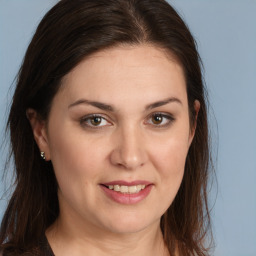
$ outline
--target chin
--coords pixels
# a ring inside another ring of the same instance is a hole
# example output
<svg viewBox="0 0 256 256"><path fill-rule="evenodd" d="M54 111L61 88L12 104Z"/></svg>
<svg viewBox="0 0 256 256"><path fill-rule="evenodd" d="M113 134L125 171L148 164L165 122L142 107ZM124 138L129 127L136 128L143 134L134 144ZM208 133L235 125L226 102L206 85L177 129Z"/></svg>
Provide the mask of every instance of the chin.
<svg viewBox="0 0 256 256"><path fill-rule="evenodd" d="M115 218L110 220L105 226L105 227L113 233L122 234L136 233L146 229L155 225L159 226L160 220L160 216L159 218L155 218L143 215L139 216L135 214L122 214L124 215L120 215Z"/></svg>

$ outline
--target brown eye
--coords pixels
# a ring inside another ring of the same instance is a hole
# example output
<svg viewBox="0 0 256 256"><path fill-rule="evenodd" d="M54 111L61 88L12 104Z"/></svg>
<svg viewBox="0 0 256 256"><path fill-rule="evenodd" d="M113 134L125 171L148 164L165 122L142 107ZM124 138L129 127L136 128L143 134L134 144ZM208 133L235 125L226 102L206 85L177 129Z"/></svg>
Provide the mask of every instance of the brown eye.
<svg viewBox="0 0 256 256"><path fill-rule="evenodd" d="M156 125L161 124L163 120L163 116L160 114L156 114L152 116L152 123Z"/></svg>
<svg viewBox="0 0 256 256"><path fill-rule="evenodd" d="M80 124L84 127L91 128L102 128L106 126L110 126L113 124L110 122L104 117L100 115L89 115L84 117L80 120Z"/></svg>
<svg viewBox="0 0 256 256"><path fill-rule="evenodd" d="M103 119L99 116L94 116L96 117L92 117L91 116L90 121L93 126L97 126L101 124L102 120Z"/></svg>
<svg viewBox="0 0 256 256"><path fill-rule="evenodd" d="M171 114L165 113L154 113L150 115L147 120L146 123L156 128L162 128L169 127L175 120L175 119Z"/></svg>

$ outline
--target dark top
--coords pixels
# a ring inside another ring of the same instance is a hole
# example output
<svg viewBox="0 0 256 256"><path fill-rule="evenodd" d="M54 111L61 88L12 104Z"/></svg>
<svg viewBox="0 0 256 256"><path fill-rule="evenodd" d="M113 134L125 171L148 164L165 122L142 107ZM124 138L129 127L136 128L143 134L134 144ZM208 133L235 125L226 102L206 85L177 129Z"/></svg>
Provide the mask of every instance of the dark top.
<svg viewBox="0 0 256 256"><path fill-rule="evenodd" d="M7 250L4 250L2 255L5 256L55 256L50 246L46 237L45 235L38 244L39 245L30 250L25 252L15 252ZM0 250L0 254L1 256L1 252Z"/></svg>

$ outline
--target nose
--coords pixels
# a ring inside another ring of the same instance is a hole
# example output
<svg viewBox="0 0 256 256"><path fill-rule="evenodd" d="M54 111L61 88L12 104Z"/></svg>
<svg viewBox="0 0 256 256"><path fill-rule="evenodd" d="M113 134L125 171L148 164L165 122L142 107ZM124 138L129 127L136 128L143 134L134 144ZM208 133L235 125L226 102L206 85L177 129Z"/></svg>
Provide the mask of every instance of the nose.
<svg viewBox="0 0 256 256"><path fill-rule="evenodd" d="M134 170L140 167L144 166L147 160L147 154L144 141L143 136L139 130L134 127L130 127L125 129L120 129L115 136L115 141L114 145L115 145L110 157L111 163L116 166L120 167L127 170Z"/></svg>

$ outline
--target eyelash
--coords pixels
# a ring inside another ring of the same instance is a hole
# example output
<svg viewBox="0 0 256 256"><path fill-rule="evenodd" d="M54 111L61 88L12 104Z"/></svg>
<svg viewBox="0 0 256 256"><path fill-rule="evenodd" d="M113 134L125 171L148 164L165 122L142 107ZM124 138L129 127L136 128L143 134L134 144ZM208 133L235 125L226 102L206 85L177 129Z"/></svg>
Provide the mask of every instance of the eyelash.
<svg viewBox="0 0 256 256"><path fill-rule="evenodd" d="M111 126L111 122L110 122L103 116L99 114L91 114L93 115L88 115L83 117L80 121L80 124L85 127L91 129L101 129L106 126ZM107 125L100 125L100 126L89 124L89 122L91 122L93 118L100 118L102 122L102 120L104 120L110 124Z"/></svg>
<svg viewBox="0 0 256 256"><path fill-rule="evenodd" d="M175 120L175 119L171 114L167 114L162 112L155 112L157 113L150 114L147 118L147 120L151 120L152 122L152 118L158 116L162 118L162 119L166 119L165 124L160 124L158 125L153 123L149 124L153 126L156 128L165 128L170 126Z"/></svg>
<svg viewBox="0 0 256 256"><path fill-rule="evenodd" d="M106 119L103 115L99 114L93 114L91 115L87 115L80 119L80 123L83 127L91 129L101 129L107 126L111 126L113 124ZM170 114L168 114L160 112L150 114L146 119L146 122L143 123L149 124L149 125L154 127L155 128L165 128L170 126L175 120L175 118ZM152 118L156 117L158 116L163 119L162 120L161 122L160 124L155 124L152 122ZM91 123L93 118L100 118L100 122L98 126ZM103 120L109 124L103 125L101 125L102 120ZM148 120L151 120L151 123L148 122ZM161 124L162 122L166 122L163 124ZM163 121L165 118L167 120ZM89 123L90 121L90 125Z"/></svg>

